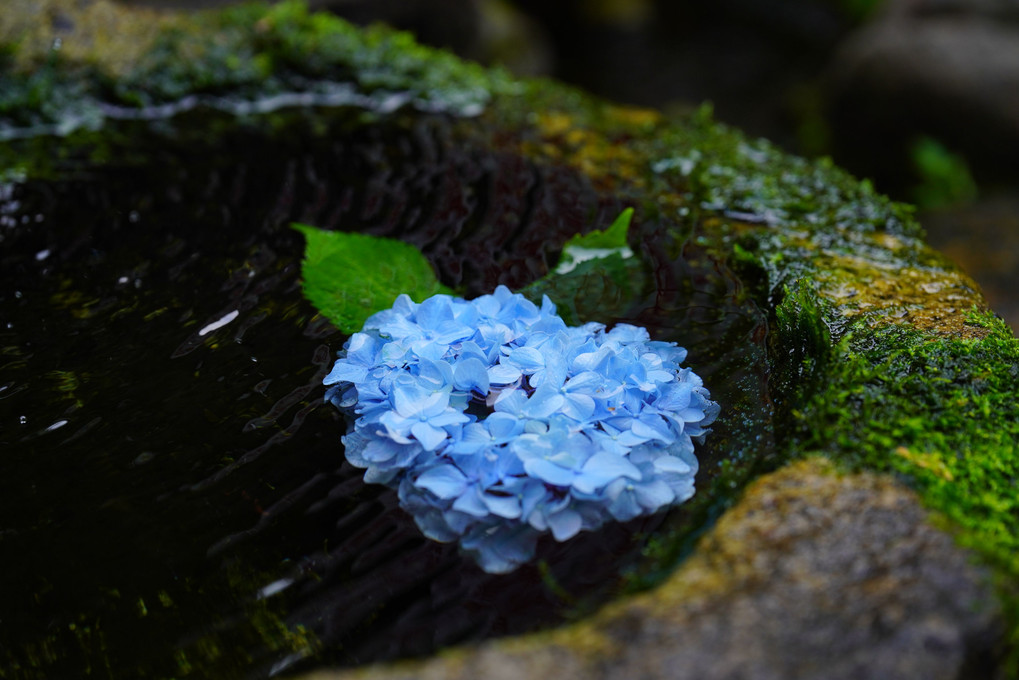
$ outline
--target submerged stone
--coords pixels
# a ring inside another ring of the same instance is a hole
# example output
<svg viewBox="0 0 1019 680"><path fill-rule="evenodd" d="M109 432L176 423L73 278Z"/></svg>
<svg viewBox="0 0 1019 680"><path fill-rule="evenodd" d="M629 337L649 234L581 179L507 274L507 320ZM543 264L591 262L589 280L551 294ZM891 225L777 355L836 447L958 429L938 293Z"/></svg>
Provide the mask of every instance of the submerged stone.
<svg viewBox="0 0 1019 680"><path fill-rule="evenodd" d="M602 606L615 593L649 588L560 631L463 649L405 672L429 675L496 668L535 672L556 661L557 675L662 677L680 661L707 677L826 677L992 671L1016 664L1019 441L1019 343L989 311L976 285L927 245L911 212L826 162L797 159L713 122L708 108L680 118L607 104L551 82L511 80L381 28L362 31L293 2L187 15L125 9L100 0L13 4L0 19L0 246L0 344L7 361L0 392L6 463L0 543L9 555L2 595L19 617L3 621L1 662L27 678L105 667L116 676L199 674L238 677L427 655L450 645L552 625ZM541 289L579 321L631 322L683 346L723 409L700 465L696 497L678 511L539 548L539 561L512 577L485 577L454 553L421 541L390 495L369 490L341 460L342 423L322 402L321 381L344 339L301 298L298 277L302 241L290 222L399 238L421 248L445 285L470 299L504 284L517 290L545 275L573 234L605 227L627 206L636 208L628 244L647 274L579 265L569 280ZM999 587L992 598L986 584L930 518L979 556ZM818 454L845 468L879 471L841 476L815 457L747 486L757 475ZM834 662L820 675L787 661L792 648ZM137 37L126 60L109 28ZM1006 616L1004 657L995 656L998 616Z"/></svg>

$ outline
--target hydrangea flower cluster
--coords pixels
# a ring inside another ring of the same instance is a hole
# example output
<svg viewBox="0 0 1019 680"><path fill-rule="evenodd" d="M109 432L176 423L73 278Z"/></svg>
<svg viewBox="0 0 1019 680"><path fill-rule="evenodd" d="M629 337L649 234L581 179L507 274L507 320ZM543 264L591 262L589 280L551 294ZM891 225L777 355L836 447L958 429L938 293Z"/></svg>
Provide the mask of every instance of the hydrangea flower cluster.
<svg viewBox="0 0 1019 680"><path fill-rule="evenodd" d="M680 366L687 352L673 343L652 341L644 328L619 323L609 331L598 322L568 328L546 296L540 307L501 285L494 293L470 301L439 294L418 304L402 294L391 308L374 314L349 340L326 380L327 399L355 418L343 440L349 462L365 469L365 482L391 485L426 537L442 542L457 541L487 572L506 573L533 557L537 538L548 530L560 542L612 520L626 521L687 500L693 493L697 463L692 447L720 411L695 373Z"/></svg>

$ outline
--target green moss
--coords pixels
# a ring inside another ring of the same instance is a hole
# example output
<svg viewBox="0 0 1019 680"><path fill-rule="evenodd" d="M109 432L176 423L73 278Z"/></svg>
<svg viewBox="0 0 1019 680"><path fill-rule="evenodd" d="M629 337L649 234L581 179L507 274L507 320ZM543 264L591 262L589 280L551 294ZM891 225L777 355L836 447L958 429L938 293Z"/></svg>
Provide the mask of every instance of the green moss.
<svg viewBox="0 0 1019 680"><path fill-rule="evenodd" d="M78 73L66 68L55 57L28 73L11 74L8 67L0 64L0 140L6 131L10 134L17 129L33 128L62 121L69 124L95 119L97 112L93 107L80 106L80 102L87 94L87 88Z"/></svg>
<svg viewBox="0 0 1019 680"><path fill-rule="evenodd" d="M681 118L668 119L652 112L622 109L586 98L581 92L532 81L524 95L499 99L490 116L498 127L520 130L516 151L539 162L569 164L587 175L596 186L642 208L646 217L672 221L691 231L697 242L753 280L760 305L770 307L781 298L784 288L805 277L825 275L822 297L836 304L848 319L862 315L875 322L897 318L954 333L962 331L957 311L984 304L973 283L925 245L923 231L914 218L912 207L892 201L823 158L814 162L785 154L765 140L753 140L714 121L709 106Z"/></svg>
<svg viewBox="0 0 1019 680"><path fill-rule="evenodd" d="M965 322L965 309L987 307L975 284L942 256L929 249L911 208L875 192L869 182L857 180L825 159L810 161L785 154L764 140L752 140L711 120L710 110L705 108L679 124L673 124L643 144L653 172L666 184L651 187L657 195L679 195L683 201L670 208L699 227L698 240L734 265L754 287L759 304L772 309L787 289L807 278L813 279L818 297L834 307L826 322L835 331L859 320L871 327L891 323L913 326L943 337L980 337L985 331Z"/></svg>
<svg viewBox="0 0 1019 680"><path fill-rule="evenodd" d="M696 207L756 223L813 230L818 228L878 231L915 236L922 234L909 207L892 201L876 192L869 182L857 180L825 158L813 161L786 154L764 139L748 139L738 132L713 121L710 107L703 107L682 125L673 127L659 142L666 153L652 163L653 170L672 179L673 183L698 201Z"/></svg>
<svg viewBox="0 0 1019 680"><path fill-rule="evenodd" d="M752 141L711 122L707 110L660 138L672 151L651 165L685 199L679 210L701 225L701 242L718 250L748 282L761 305L773 310L773 395L780 412L776 431L785 459L821 452L847 466L893 473L918 491L926 504L944 518L963 544L975 550L997 569L1010 619L1012 666L1019 666L1019 593L1012 584L1019 581L1019 343L1001 320L992 316L974 283L925 244L911 207L890 201L825 160L813 162L784 155L765 141Z"/></svg>
<svg viewBox="0 0 1019 680"><path fill-rule="evenodd" d="M852 465L896 472L907 477L929 502L965 530L964 542L978 547L1019 577L1019 428L1019 343L1001 321L982 315L973 320L992 331L982 340L931 339L922 333L899 327L886 327L870 333L854 329L838 345L823 374L822 387L791 413L791 443L793 452L824 451Z"/></svg>
<svg viewBox="0 0 1019 680"><path fill-rule="evenodd" d="M194 95L222 98L211 105L240 107L284 92L319 95L334 103L346 102L368 107L387 108L408 102L424 110L474 114L482 109L494 93L510 87L504 72L461 61L448 52L418 45L411 35L380 26L362 30L328 13L310 13L303 1L293 0L276 4L255 3L163 21L131 64L125 66L119 56L119 42L87 36L69 36L66 41L79 40L99 45L89 50L51 50L40 58L39 39L5 43L6 58L0 61L0 138L17 136L28 127L63 132L84 125L94 127L107 116L130 116L130 109L169 104L191 106L184 98ZM88 12L67 1L59 8L72 19ZM134 11L110 9L114 18Z"/></svg>
<svg viewBox="0 0 1019 680"><path fill-rule="evenodd" d="M986 330L987 336L979 339L934 338L922 331L892 324L869 330L864 324L853 324L833 349L809 353L802 365L824 364L811 383L818 388L805 391L787 403L780 431L785 433L788 455L799 456L821 452L851 468L863 468L896 474L919 492L927 505L946 519L962 544L975 550L996 568L1010 618L1012 665L1018 660L1019 604L1019 484L1019 343L1002 321L986 313L973 313L968 322ZM804 304L805 287L779 305L780 343L817 347L814 335L825 319L815 305Z"/></svg>

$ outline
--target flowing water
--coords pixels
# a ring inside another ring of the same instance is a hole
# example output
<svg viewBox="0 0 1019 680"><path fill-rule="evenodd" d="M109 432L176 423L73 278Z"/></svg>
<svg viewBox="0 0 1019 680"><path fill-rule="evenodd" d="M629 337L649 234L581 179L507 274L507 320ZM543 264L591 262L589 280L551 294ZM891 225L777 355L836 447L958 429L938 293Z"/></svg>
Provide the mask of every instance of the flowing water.
<svg viewBox="0 0 1019 680"><path fill-rule="evenodd" d="M318 316L299 290L302 237L288 226L292 221L403 238L421 247L447 284L472 297L502 283L519 288L545 273L570 234L610 222L622 206L575 171L472 143L442 117L403 114L374 118L354 109L318 109L240 121L198 110L170 121L123 122L74 146L54 138L30 141L54 163L51 178L0 184L0 677L262 677L312 668L427 654L442 646L556 624L616 594L622 575L639 563L650 532L691 522L685 507L558 544L541 543L537 562L506 576L487 575L451 546L424 540L388 488L365 485L342 457L343 417L323 401L321 383L345 337ZM654 282L649 293L625 302L613 317L647 326L654 337L682 344L724 411L700 456L699 493L719 493L710 483L722 463L765 457L772 451L764 318L729 270L696 246L690 228L664 221L634 224Z"/></svg>

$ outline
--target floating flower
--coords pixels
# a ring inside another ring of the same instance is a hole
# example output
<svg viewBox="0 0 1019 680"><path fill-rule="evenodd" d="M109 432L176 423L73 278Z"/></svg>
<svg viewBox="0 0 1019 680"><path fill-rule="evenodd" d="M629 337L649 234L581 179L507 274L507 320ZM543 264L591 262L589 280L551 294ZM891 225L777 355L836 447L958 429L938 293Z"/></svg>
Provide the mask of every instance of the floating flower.
<svg viewBox="0 0 1019 680"><path fill-rule="evenodd" d="M364 480L396 487L401 503L428 538L458 542L487 572L506 573L533 557L537 537L548 531L560 542L612 520L626 521L687 500L693 493L697 462L693 451L720 410L694 372L680 366L687 352L673 343L652 341L645 329L621 323L609 330L597 322L568 328L546 296L540 306L500 285L494 293L470 301L438 294L418 304L402 294L390 309L376 313L350 339L325 381L327 399L353 416L350 431L343 437L348 461L366 470Z"/></svg>

